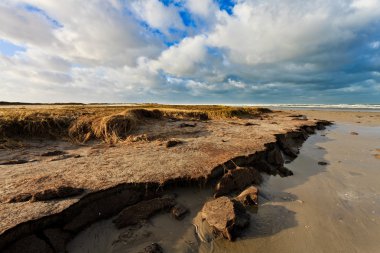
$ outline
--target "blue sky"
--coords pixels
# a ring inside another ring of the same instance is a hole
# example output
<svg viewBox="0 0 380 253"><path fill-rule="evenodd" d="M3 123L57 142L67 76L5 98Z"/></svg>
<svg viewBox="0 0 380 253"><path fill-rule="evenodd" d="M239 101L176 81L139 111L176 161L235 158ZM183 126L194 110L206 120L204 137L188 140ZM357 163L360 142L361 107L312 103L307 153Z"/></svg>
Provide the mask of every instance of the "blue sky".
<svg viewBox="0 0 380 253"><path fill-rule="evenodd" d="M380 0L345 0L339 1L317 0L112 0L77 1L73 0L52 2L47 0L7 0L0 2L0 100L40 102L150 102L173 103L380 103Z"/></svg>

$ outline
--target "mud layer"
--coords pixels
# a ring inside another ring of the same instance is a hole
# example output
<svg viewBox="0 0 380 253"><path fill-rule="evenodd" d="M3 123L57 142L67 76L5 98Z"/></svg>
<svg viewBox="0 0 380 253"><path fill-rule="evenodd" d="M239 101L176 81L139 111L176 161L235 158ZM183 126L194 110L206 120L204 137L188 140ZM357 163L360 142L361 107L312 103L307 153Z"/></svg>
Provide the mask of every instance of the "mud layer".
<svg viewBox="0 0 380 253"><path fill-rule="evenodd" d="M8 164L0 165L0 178L5 184L0 185L0 250L7 248L10 252L21 245L43 244L47 248L56 252L72 238L82 230L95 222L115 215L125 207L156 196L164 189L179 185L193 184L201 185L214 183L227 172L238 167L251 167L263 173L285 176L291 175L290 171L283 167L284 161L281 151L289 161L296 157L301 143L317 129L321 129L329 122L300 119L289 114L277 112L259 118L201 121L191 127L182 127L182 123L193 124L190 122L176 121L164 119L149 121L131 136L127 141L110 146L105 144L95 143L80 146L64 142L31 140L25 142L22 149L1 151L0 161L17 160L27 160L22 164ZM12 203L8 200L24 194L36 194L62 185L76 189L81 189L80 194L63 196L35 201L24 201ZM59 159L54 159L50 156L41 156L42 151L51 154L59 154L54 150L62 150L65 154ZM181 143L168 148L166 142L174 139ZM55 234L51 235L50 230L54 228Z"/></svg>

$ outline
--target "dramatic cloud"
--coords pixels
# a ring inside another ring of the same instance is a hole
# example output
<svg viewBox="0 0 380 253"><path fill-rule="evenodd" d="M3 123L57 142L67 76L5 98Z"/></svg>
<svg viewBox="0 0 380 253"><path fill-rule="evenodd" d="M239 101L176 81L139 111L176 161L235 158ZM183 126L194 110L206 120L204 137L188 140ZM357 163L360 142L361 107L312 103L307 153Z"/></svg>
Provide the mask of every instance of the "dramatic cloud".
<svg viewBox="0 0 380 253"><path fill-rule="evenodd" d="M95 0L91 1L5 0L0 3L0 100L45 102L66 101L101 102L129 102L133 101L187 103L277 103L282 102L337 103L375 103L380 101L380 0L343 0L339 1L319 0L161 0Z"/></svg>

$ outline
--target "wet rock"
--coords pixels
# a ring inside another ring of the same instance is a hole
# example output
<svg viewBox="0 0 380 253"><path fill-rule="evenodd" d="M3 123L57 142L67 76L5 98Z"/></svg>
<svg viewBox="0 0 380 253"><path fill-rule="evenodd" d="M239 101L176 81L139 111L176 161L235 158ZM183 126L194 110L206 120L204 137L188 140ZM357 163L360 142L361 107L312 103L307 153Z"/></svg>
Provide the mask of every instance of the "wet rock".
<svg viewBox="0 0 380 253"><path fill-rule="evenodd" d="M328 163L324 161L320 161L319 160L318 165L324 166L328 165Z"/></svg>
<svg viewBox="0 0 380 253"><path fill-rule="evenodd" d="M40 192L34 193L31 200L32 202L37 201L45 201L55 199L59 199L78 195L82 194L85 190L81 188L77 188L69 186L60 186L56 188L46 189Z"/></svg>
<svg viewBox="0 0 380 253"><path fill-rule="evenodd" d="M163 253L163 250L161 246L157 243L152 243L152 244L144 248L144 250L139 252L140 253Z"/></svg>
<svg viewBox="0 0 380 253"><path fill-rule="evenodd" d="M252 164L253 167L258 169L260 172L264 172L270 175L276 175L278 174L278 170L277 170L276 166L273 166L264 160L257 160L259 161L254 161Z"/></svg>
<svg viewBox="0 0 380 253"><path fill-rule="evenodd" d="M66 253L66 245L71 238L72 236L71 234L60 229L56 228L51 228L53 229L47 229L43 232L46 237L49 241L54 250L55 253Z"/></svg>
<svg viewBox="0 0 380 253"><path fill-rule="evenodd" d="M279 167L278 170L278 172L281 177L285 177L292 176L294 173L290 170L288 168L281 166L283 167Z"/></svg>
<svg viewBox="0 0 380 253"><path fill-rule="evenodd" d="M174 218L178 220L182 220L189 211L186 207L180 204L175 205L171 210L171 213Z"/></svg>
<svg viewBox="0 0 380 253"><path fill-rule="evenodd" d="M56 151L49 151L41 154L41 156L57 156L66 154L66 152L58 150L54 150Z"/></svg>
<svg viewBox="0 0 380 253"><path fill-rule="evenodd" d="M284 159L282 155L281 150L277 147L274 148L274 149L268 152L267 157L267 161L271 164L281 166L284 164Z"/></svg>
<svg viewBox="0 0 380 253"><path fill-rule="evenodd" d="M183 143L182 141L176 140L170 140L166 143L166 147L168 148L176 146Z"/></svg>
<svg viewBox="0 0 380 253"><path fill-rule="evenodd" d="M20 159L16 160L11 160L3 162L0 163L0 165L11 165L24 164L29 162L28 160Z"/></svg>
<svg viewBox="0 0 380 253"><path fill-rule="evenodd" d="M53 250L48 243L34 235L31 235L20 239L3 251L3 253L51 253L55 252Z"/></svg>
<svg viewBox="0 0 380 253"><path fill-rule="evenodd" d="M239 167L235 169L227 172L220 180L216 186L215 191L214 197L216 198L230 193L237 190L242 190L249 186L253 184L260 184L262 181L262 177L260 173L256 169L249 167L243 168Z"/></svg>
<svg viewBox="0 0 380 253"><path fill-rule="evenodd" d="M315 129L312 127L308 127L310 126L304 128L304 130L309 134L314 134L315 133Z"/></svg>
<svg viewBox="0 0 380 253"><path fill-rule="evenodd" d="M196 123L192 124L185 123L181 123L179 126L180 128L191 127L195 127L197 124Z"/></svg>
<svg viewBox="0 0 380 253"><path fill-rule="evenodd" d="M352 132L349 134L354 135L360 135L356 132Z"/></svg>
<svg viewBox="0 0 380 253"><path fill-rule="evenodd" d="M163 197L161 198L157 198L149 200L142 201L134 205L128 207L123 210L118 214L117 218L113 220L116 227L120 229L128 226L138 224L139 222L147 219L156 213L166 209L167 211L176 204L175 199L167 197Z"/></svg>
<svg viewBox="0 0 380 253"><path fill-rule="evenodd" d="M243 205L239 202L235 200L230 199L227 197L221 197L214 200L208 202L204 205L202 209L201 214L202 219L206 221L212 228L215 234L220 234L225 238L232 241L239 235L242 230L249 225L250 217L247 213Z"/></svg>
<svg viewBox="0 0 380 253"><path fill-rule="evenodd" d="M254 186L250 186L238 195L235 199L241 203L245 206L259 205L258 204L258 198L259 190Z"/></svg>
<svg viewBox="0 0 380 253"><path fill-rule="evenodd" d="M94 199L75 216L70 218L67 224L62 228L66 231L77 233L82 230L89 225L101 219L105 219L115 215L121 211L127 206L133 205L141 201L144 195L144 191L140 189L126 189L122 190L117 190L107 193L101 194L95 199Z"/></svg>

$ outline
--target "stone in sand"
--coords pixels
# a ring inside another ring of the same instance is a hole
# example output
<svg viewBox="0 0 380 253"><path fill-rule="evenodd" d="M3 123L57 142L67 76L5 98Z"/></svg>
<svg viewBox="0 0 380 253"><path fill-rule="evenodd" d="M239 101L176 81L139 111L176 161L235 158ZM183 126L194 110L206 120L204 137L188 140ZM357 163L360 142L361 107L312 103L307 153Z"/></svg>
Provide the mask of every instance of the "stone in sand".
<svg viewBox="0 0 380 253"><path fill-rule="evenodd" d="M354 135L360 135L356 132L352 132L349 134Z"/></svg>
<svg viewBox="0 0 380 253"><path fill-rule="evenodd" d="M259 190L254 186L250 186L238 195L235 199L241 203L245 206L259 205L258 204L258 198Z"/></svg>
<svg viewBox="0 0 380 253"><path fill-rule="evenodd" d="M182 220L189 211L186 207L180 204L178 204L174 206L171 210L172 215L175 219L180 220Z"/></svg>
<svg viewBox="0 0 380 253"><path fill-rule="evenodd" d="M142 221L147 219L153 215L158 212L166 209L168 210L176 204L174 198L166 197L158 198L142 201L134 205L128 207L123 210L118 214L117 218L113 220L114 224L118 229L137 224Z"/></svg>
<svg viewBox="0 0 380 253"><path fill-rule="evenodd" d="M323 161L319 161L318 164L319 165L324 166L328 165L328 163Z"/></svg>
<svg viewBox="0 0 380 253"><path fill-rule="evenodd" d="M216 186L215 191L214 197L216 198L230 193L237 190L242 190L249 186L253 184L260 184L262 181L262 177L260 173L256 169L249 167L238 167L238 168L228 171L220 180Z"/></svg>
<svg viewBox="0 0 380 253"><path fill-rule="evenodd" d="M227 197L221 197L214 200L207 202L203 207L201 213L202 220L205 220L212 228L215 234L219 234L228 240L232 241L240 234L241 230L249 225L250 217L247 213L243 205L239 202L235 200L231 199Z"/></svg>

